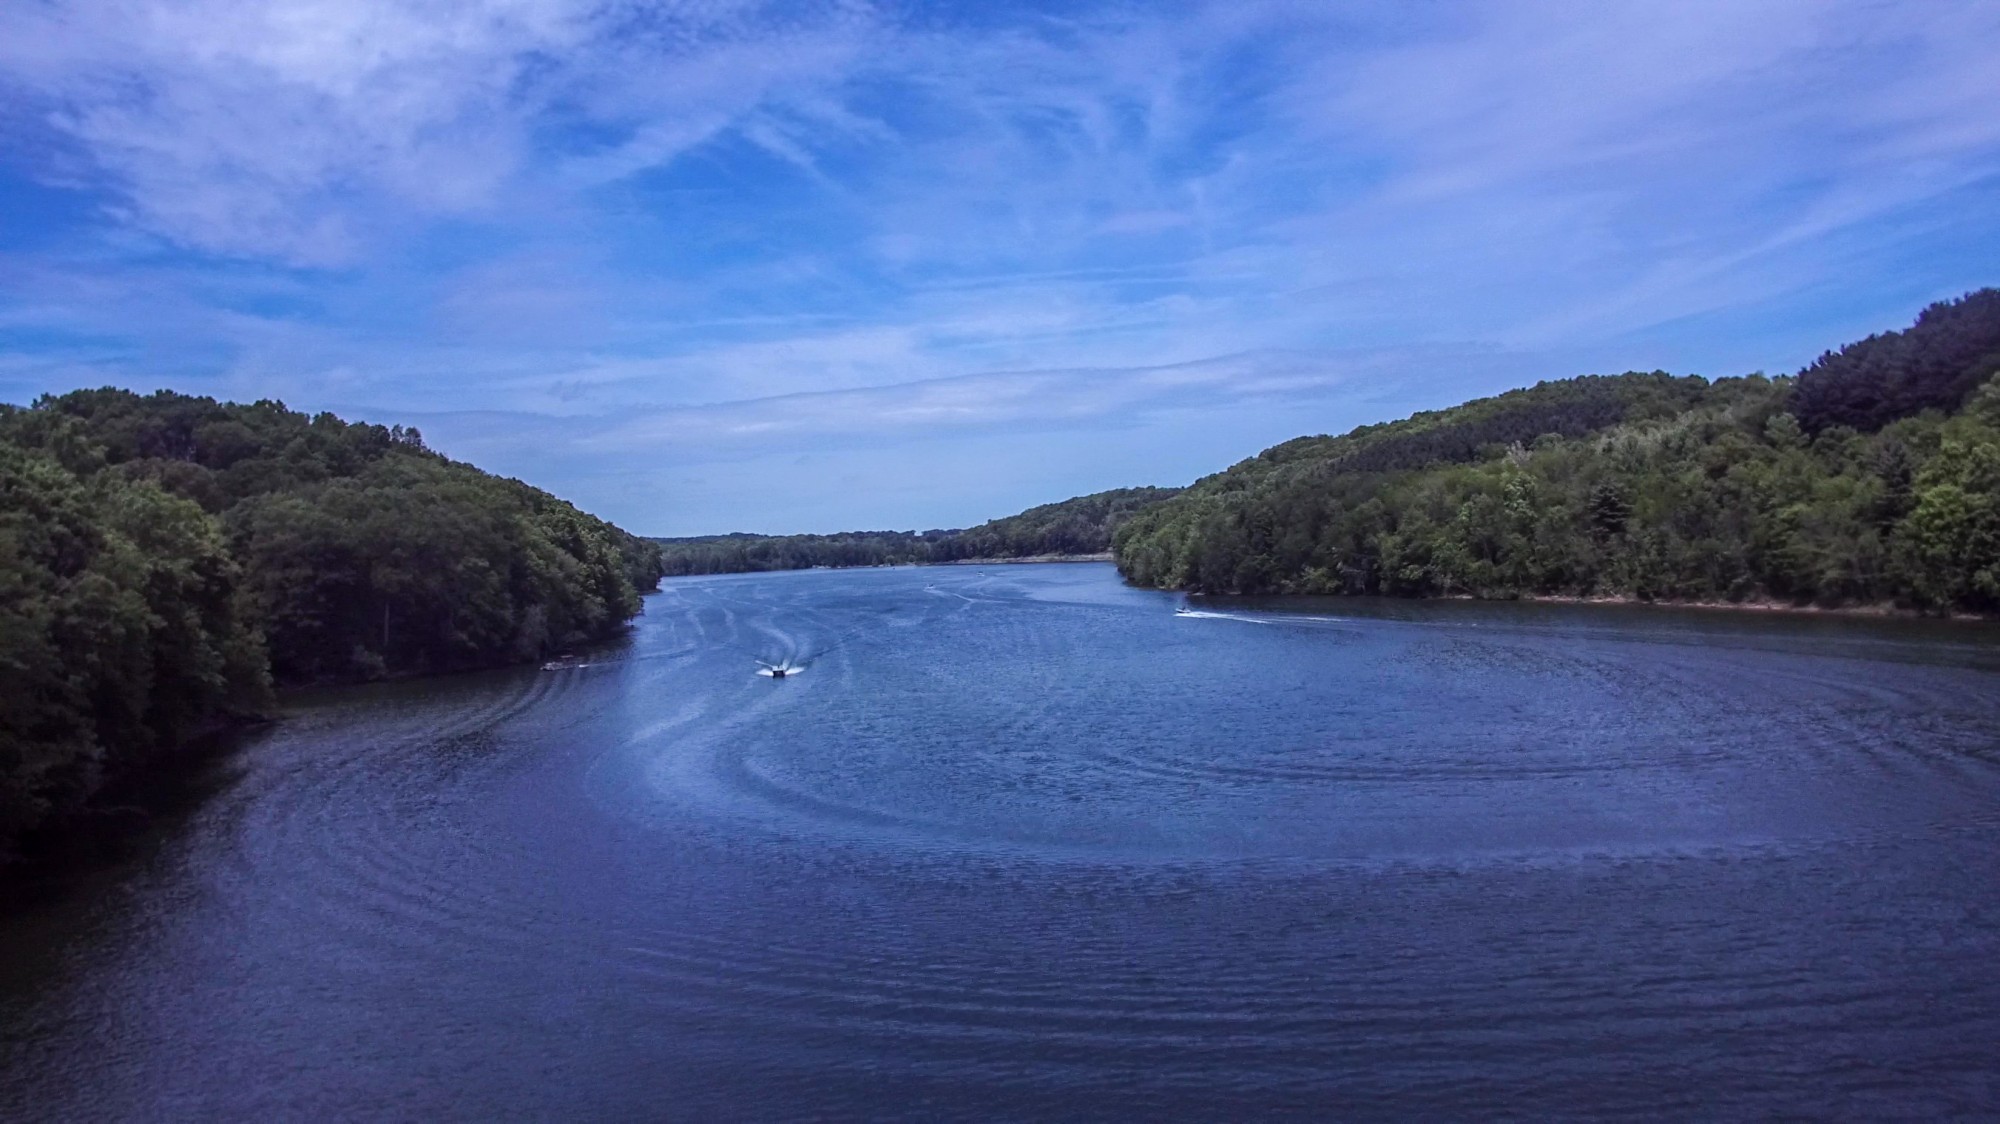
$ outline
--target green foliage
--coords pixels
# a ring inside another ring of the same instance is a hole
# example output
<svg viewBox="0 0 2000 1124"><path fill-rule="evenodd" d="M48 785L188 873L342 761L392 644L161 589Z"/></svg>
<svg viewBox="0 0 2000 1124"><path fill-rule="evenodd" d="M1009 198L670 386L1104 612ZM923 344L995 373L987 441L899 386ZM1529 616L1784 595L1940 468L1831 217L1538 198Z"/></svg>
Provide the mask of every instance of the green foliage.
<svg viewBox="0 0 2000 1124"><path fill-rule="evenodd" d="M714 536L656 539L665 572L670 576L793 570L820 567L849 567L910 564L929 560L930 545L958 532L937 530L923 532L869 531L824 535L765 536L743 533Z"/></svg>
<svg viewBox="0 0 2000 1124"><path fill-rule="evenodd" d="M205 727L262 704L269 688L263 656L237 586L239 571L215 522L195 505L150 485L104 474L82 479L49 455L0 441L0 849L46 818L75 808L95 790L105 772L178 744Z"/></svg>
<svg viewBox="0 0 2000 1124"><path fill-rule="evenodd" d="M106 388L41 399L29 410L0 406L0 845L88 798L106 775L264 704L273 675L280 682L346 680L467 668L535 658L612 632L639 610L638 589L655 588L662 571L657 548L523 483L493 477L428 451L417 431L347 423L328 414L308 418L271 401L244 406L162 392L148 397Z"/></svg>
<svg viewBox="0 0 2000 1124"><path fill-rule="evenodd" d="M1808 432L1843 424L1866 432L1928 409L1956 410L1971 391L2000 371L2000 289L1983 289L1953 301L1940 302L1925 309L1908 330L1877 334L1824 355L1799 375L1794 412Z"/></svg>
<svg viewBox="0 0 2000 1124"><path fill-rule="evenodd" d="M1138 511L1176 495L1180 489L1142 487L1111 490L1038 507L965 530L851 532L833 535L760 536L745 534L659 540L667 574L698 574L944 562L991 558L1028 558L1049 555L1101 554L1109 550L1113 532Z"/></svg>
<svg viewBox="0 0 2000 1124"><path fill-rule="evenodd" d="M1827 605L1895 602L1936 611L2000 612L2000 377L1963 385L1963 372L1991 362L1965 358L2000 336L2000 295L1989 290L1926 312L1915 329L1823 359L1798 379L1671 379L1655 373L1553 383L1336 437L1303 438L1271 449L1136 515L1114 539L1121 573L1138 584L1215 592L1365 593L1416 596L1606 595L1699 600L1762 598ZM1877 405L1850 424L1804 393L1810 379L1845 381L1838 401ZM1956 416L1929 408L1947 400Z"/></svg>
<svg viewBox="0 0 2000 1124"><path fill-rule="evenodd" d="M1897 544L1920 597L1928 603L1989 609L2000 605L2000 432L1970 416L1948 428L1935 457L1919 472L1914 508L1900 526Z"/></svg>
<svg viewBox="0 0 2000 1124"><path fill-rule="evenodd" d="M1037 507L949 535L934 546L930 561L950 561L986 558L1017 558L1057 555L1099 554L1109 551L1113 533L1138 512L1180 493L1176 488L1138 487L1110 490Z"/></svg>

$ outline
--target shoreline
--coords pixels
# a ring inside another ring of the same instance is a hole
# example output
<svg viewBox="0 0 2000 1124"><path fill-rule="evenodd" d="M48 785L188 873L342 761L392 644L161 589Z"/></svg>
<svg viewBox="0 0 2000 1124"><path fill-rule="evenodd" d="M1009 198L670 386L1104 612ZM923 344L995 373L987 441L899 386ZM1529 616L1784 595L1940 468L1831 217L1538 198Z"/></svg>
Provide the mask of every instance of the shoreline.
<svg viewBox="0 0 2000 1124"><path fill-rule="evenodd" d="M1453 596L1453 600L1512 600L1552 604L1613 605L1755 613L1831 616L1883 619L1890 618L1925 620L1992 621L1993 617L1961 612L1933 612L1886 603L1828 606L1801 604L1769 599L1748 599L1741 601L1727 601L1644 598L1633 595L1586 595L1548 594L1502 599Z"/></svg>
<svg viewBox="0 0 2000 1124"><path fill-rule="evenodd" d="M1115 558L1111 552L1084 554L1050 554L1029 556L976 558L917 563L913 565L924 566L986 565L1007 564L1114 562Z"/></svg>
<svg viewBox="0 0 2000 1124"><path fill-rule="evenodd" d="M1434 596L1400 597L1389 595L1365 595L1374 600L1420 602L1526 603L1560 605L1617 606L1762 614L1993 623L2000 622L2000 617L1966 612L1934 612L1885 603L1832 606L1793 603L1764 598L1731 601L1649 598L1626 594L1523 594L1507 597L1483 597L1471 594L1451 594ZM1219 596L1237 597L1246 596L1280 598L1321 597L1332 601L1359 595L1278 593L1246 595L1233 593ZM1197 591L1163 590L1195 598L1215 596Z"/></svg>
<svg viewBox="0 0 2000 1124"><path fill-rule="evenodd" d="M663 575L662 582L692 578L828 571L877 570L958 566L1065 563L1113 563L1116 557L1109 552L1082 554L1052 554L1012 557L1006 556L927 561L913 561L840 565L822 565L760 569L707 571L697 573Z"/></svg>

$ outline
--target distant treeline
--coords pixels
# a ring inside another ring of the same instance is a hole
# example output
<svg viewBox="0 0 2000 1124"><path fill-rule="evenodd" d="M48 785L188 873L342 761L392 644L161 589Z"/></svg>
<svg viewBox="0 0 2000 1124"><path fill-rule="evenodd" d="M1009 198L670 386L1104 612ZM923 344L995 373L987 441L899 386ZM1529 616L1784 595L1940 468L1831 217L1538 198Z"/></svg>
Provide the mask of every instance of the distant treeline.
<svg viewBox="0 0 2000 1124"><path fill-rule="evenodd" d="M750 572L795 569L954 562L976 559L1098 554L1110 551L1112 533L1135 513L1178 494L1180 489L1143 487L1108 491L1041 506L965 530L851 532L831 535L761 536L743 533L706 537L658 539L664 572L671 575Z"/></svg>
<svg viewBox="0 0 2000 1124"><path fill-rule="evenodd" d="M1203 591L1479 596L1600 595L1689 600L1763 599L1829 606L1892 603L1934 611L2000 612L2000 291L1987 289L1928 308L1908 330L1877 335L1825 355L1793 378L1674 378L1658 372L1555 381L1335 437L1306 437L1274 447L1138 514L1118 531L1114 544L1121 573L1139 585Z"/></svg>
<svg viewBox="0 0 2000 1124"><path fill-rule="evenodd" d="M425 449L417 431L344 422L330 413L309 417L270 401L242 406L164 392L147 397L109 388L44 398L28 409L0 405L0 856L24 830L84 802L107 776L267 704L271 685L439 672L532 659L614 632L640 609L638 591L656 587L661 565L656 547L524 483L494 477Z"/></svg>

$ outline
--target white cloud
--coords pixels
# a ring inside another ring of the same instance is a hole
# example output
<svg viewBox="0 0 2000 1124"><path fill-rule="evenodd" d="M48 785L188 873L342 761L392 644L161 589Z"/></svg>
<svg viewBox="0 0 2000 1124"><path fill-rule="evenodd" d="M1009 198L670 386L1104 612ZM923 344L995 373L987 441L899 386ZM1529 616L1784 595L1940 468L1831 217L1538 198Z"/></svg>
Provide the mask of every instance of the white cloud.
<svg viewBox="0 0 2000 1124"><path fill-rule="evenodd" d="M683 458L731 453L769 458L842 441L876 442L953 432L1136 424L1148 416L1174 410L1231 408L1255 400L1315 398L1421 364L1444 375L1499 366L1517 371L1530 357L1464 349L1431 348L1309 354L1265 351L1153 367L1044 369L973 374L898 383L677 406L632 407L613 413L578 413L545 423L525 414L444 413L431 415L434 423L483 432L490 447L562 444L577 455L620 457L658 455Z"/></svg>
<svg viewBox="0 0 2000 1124"><path fill-rule="evenodd" d="M347 266L365 261L372 244L429 217L492 214L546 173L546 130L565 113L583 113L581 124L628 134L595 154L564 153L558 179L602 180L660 163L740 117L772 89L837 62L842 50L805 28L760 42L743 41L758 25L748 5L669 4L636 9L577 0L430 0L281 0L255 4L178 0L109 0L90 6L14 4L0 12L0 67L17 97L78 146L117 194L116 212L134 224L194 249L309 266Z"/></svg>
<svg viewBox="0 0 2000 1124"><path fill-rule="evenodd" d="M0 164L102 205L88 220L0 258L0 383L17 395L86 380L157 384L398 418L479 407L544 419L584 472L607 473L601 450L670 442L744 450L1014 427L1113 426L1203 400L1272 404L1436 386L1477 371L1495 391L1524 366L1464 356L1568 356L1608 365L1778 368L1972 282L1990 281L1993 186L2000 181L2000 8L1975 0L1891 4L1742 0L1584 5L1538 0L1431 6L1262 2L1076 6L1063 12L783 3L644 3L637 0L69 0L0 5L0 123L13 141ZM1727 337L1674 327L1728 314L1760 324ZM1836 283L1856 290L1836 317L1817 296Z"/></svg>

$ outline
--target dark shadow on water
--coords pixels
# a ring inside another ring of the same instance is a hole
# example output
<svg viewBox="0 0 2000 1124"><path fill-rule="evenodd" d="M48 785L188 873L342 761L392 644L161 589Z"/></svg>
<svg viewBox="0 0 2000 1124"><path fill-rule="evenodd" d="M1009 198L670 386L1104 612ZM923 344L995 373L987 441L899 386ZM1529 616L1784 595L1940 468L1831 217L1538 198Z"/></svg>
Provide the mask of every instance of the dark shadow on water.
<svg viewBox="0 0 2000 1124"><path fill-rule="evenodd" d="M273 727L269 721L209 734L114 779L84 807L22 838L20 860L0 870L0 923L20 910L50 904L80 884L139 864L152 855L210 800L231 788L243 775L237 762L239 751Z"/></svg>
<svg viewBox="0 0 2000 1124"><path fill-rule="evenodd" d="M548 674L529 664L361 684L308 686L280 690L277 717L209 733L113 779L84 807L22 838L18 860L0 866L0 1005L23 996L46 980L57 959L77 942L61 934L85 934L105 919L101 913L121 900L120 888L141 875L202 811L241 782L247 773L243 755L263 738L302 713L329 707L370 709L399 700L414 701ZM492 738L479 730L444 739L436 747L436 768L482 757L493 751ZM577 650L571 658L581 665L630 659L634 644L630 632Z"/></svg>
<svg viewBox="0 0 2000 1124"><path fill-rule="evenodd" d="M0 1009L18 1008L67 977L67 965L89 960L88 951L131 902L122 889L143 873L204 808L242 781L241 753L271 730L270 722L208 734L112 782L83 809L23 839L20 860L0 869Z"/></svg>

